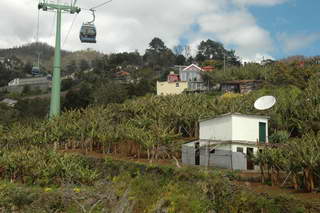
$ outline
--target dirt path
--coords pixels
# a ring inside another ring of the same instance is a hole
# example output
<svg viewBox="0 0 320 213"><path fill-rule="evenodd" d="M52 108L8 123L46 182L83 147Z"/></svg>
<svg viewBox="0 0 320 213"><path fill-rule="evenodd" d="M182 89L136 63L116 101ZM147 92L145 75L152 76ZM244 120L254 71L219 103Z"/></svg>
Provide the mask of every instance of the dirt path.
<svg viewBox="0 0 320 213"><path fill-rule="evenodd" d="M138 159L133 157L124 156L119 154L120 155L114 154L105 154L94 152L87 152L87 154L84 150L80 150L76 149L78 150L62 150L62 152L67 153L76 153L81 154L86 156L91 157L102 159L109 157L115 160L120 160L129 161L137 163L153 164L162 165L166 165L175 166L175 162L172 160L162 160L162 159L155 161L152 163L150 163L148 159L144 159L142 158Z"/></svg>
<svg viewBox="0 0 320 213"><path fill-rule="evenodd" d="M242 181L235 181L237 184L246 186L253 191L260 193L267 193L271 195L290 195L296 197L297 199L313 203L319 206L320 208L320 193L307 193L299 191L295 191L294 189L286 188L281 188L277 186L271 186L259 183Z"/></svg>

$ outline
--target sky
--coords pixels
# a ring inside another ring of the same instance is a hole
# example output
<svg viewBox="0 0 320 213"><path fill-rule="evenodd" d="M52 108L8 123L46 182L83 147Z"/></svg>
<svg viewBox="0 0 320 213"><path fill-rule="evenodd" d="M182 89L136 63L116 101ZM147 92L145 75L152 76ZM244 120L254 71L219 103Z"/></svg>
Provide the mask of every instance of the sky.
<svg viewBox="0 0 320 213"><path fill-rule="evenodd" d="M97 44L82 44L79 39L79 31L82 23L91 20L92 16L87 9L100 4L106 0L78 0L77 5L84 9L77 15L63 14L62 21L62 45L63 49L75 51L90 48L105 53L120 52L138 50L142 55L153 37L160 37L170 49L177 45L190 45L193 55L201 41L209 39L220 42L228 49L234 49L242 61L259 61L263 59L279 59L294 55L317 56L320 51L320 0L115 0L103 7L96 9ZM38 13L37 6L39 0L0 0L0 7L1 21L0 48L8 48L36 41ZM54 45L55 37L55 13L40 11L39 32L39 41ZM55 0L61 3L70 3L70 0Z"/></svg>

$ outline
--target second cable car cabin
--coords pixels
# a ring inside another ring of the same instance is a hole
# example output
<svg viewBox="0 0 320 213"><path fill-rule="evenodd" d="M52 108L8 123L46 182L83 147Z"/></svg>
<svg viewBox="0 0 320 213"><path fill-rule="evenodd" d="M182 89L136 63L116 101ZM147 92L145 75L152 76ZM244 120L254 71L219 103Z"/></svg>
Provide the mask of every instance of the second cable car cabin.
<svg viewBox="0 0 320 213"><path fill-rule="evenodd" d="M84 23L81 28L80 33L80 41L83 43L96 43L96 39L97 31L95 25L92 23Z"/></svg>
<svg viewBox="0 0 320 213"><path fill-rule="evenodd" d="M40 75L40 68L35 66L33 66L31 72L32 75L35 76Z"/></svg>

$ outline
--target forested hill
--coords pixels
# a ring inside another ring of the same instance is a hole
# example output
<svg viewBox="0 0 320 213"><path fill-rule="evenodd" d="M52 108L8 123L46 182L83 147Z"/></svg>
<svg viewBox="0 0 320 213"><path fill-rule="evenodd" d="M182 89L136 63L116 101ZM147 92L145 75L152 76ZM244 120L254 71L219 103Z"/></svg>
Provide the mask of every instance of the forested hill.
<svg viewBox="0 0 320 213"><path fill-rule="evenodd" d="M25 66L30 68L32 65L37 63L38 54L40 54L40 66L42 70L49 73L52 71L52 67L54 58L54 48L46 43L37 42L39 43L31 43L16 47L5 49L0 49L0 57L8 58L13 59L18 59L18 61L22 62ZM89 62L97 58L102 56L102 54L92 50L85 50L73 52L64 50L61 51L62 59L62 66L63 70L68 64L76 63L80 63L81 60L85 60Z"/></svg>
<svg viewBox="0 0 320 213"><path fill-rule="evenodd" d="M0 49L0 56L3 57L10 57L14 55L15 56L24 61L30 60L30 56L31 57L37 58L38 53L40 53L43 60L50 60L54 55L54 47L51 46L46 43L43 43L39 42L37 43L31 43L20 46L7 49ZM63 50L61 52L62 56L64 56L70 53L70 52Z"/></svg>

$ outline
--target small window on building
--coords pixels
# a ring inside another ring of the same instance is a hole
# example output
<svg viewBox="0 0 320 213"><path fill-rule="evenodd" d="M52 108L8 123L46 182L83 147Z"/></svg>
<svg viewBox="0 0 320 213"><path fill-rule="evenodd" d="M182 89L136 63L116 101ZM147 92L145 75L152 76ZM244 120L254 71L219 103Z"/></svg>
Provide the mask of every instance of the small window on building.
<svg viewBox="0 0 320 213"><path fill-rule="evenodd" d="M210 154L214 154L215 153L215 149L211 149L210 152Z"/></svg>
<svg viewBox="0 0 320 213"><path fill-rule="evenodd" d="M176 87L179 87L179 83L176 83Z"/></svg>
<svg viewBox="0 0 320 213"><path fill-rule="evenodd" d="M239 152L243 153L243 147L237 147L237 152Z"/></svg>

